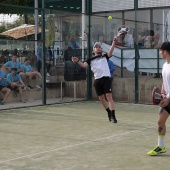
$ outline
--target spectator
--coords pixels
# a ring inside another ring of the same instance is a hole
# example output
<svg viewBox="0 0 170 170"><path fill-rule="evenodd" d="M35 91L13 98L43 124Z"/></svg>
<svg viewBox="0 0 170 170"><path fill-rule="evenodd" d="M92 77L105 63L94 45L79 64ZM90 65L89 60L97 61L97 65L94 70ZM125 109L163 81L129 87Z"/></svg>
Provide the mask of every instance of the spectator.
<svg viewBox="0 0 170 170"><path fill-rule="evenodd" d="M27 89L27 88L23 81L22 80L21 76L18 74L17 73L17 68L15 67L11 69L11 73L8 74L6 78L7 86L7 87L15 92L18 92L19 90L20 97L20 101L24 103L25 103L25 100L23 100L23 96L22 91L23 89Z"/></svg>
<svg viewBox="0 0 170 170"><path fill-rule="evenodd" d="M46 76L50 77L48 76L50 76L49 72L50 74L51 62L51 57L49 49L46 48L45 54L46 60L46 65L47 71Z"/></svg>
<svg viewBox="0 0 170 170"><path fill-rule="evenodd" d="M53 54L52 51L50 47L48 47L48 49L50 56L50 60L54 59L53 58Z"/></svg>
<svg viewBox="0 0 170 170"><path fill-rule="evenodd" d="M124 40L125 44L124 46L132 48L134 48L134 40L133 36L129 31L125 36Z"/></svg>
<svg viewBox="0 0 170 170"><path fill-rule="evenodd" d="M30 66L31 59L27 57L26 57L24 61L24 64L22 65L23 69L23 71L26 75L27 77L28 75L29 81L29 82L27 86L32 89L32 86L29 84L31 84L31 80L34 78L36 78L36 82L37 80L36 84L36 88L40 89L42 88L38 85L38 81L39 77L41 80L42 78L41 74L37 71L33 71L31 65Z"/></svg>
<svg viewBox="0 0 170 170"><path fill-rule="evenodd" d="M26 76L23 74L23 70L21 66L22 65L18 60L17 62L18 57L14 54L13 53L12 60L5 63L2 67L3 68L7 69L10 73L12 68L16 68L17 69L17 73L21 75L22 79L23 78Z"/></svg>
<svg viewBox="0 0 170 170"><path fill-rule="evenodd" d="M138 44L139 48L144 48L144 41L146 37L145 34L144 30L142 26L139 26L138 31Z"/></svg>
<svg viewBox="0 0 170 170"><path fill-rule="evenodd" d="M37 63L36 64L38 72L40 72L42 65L42 48L40 44L37 48Z"/></svg>
<svg viewBox="0 0 170 170"><path fill-rule="evenodd" d="M115 72L115 67L113 63L109 58L108 60L108 64L110 72L110 76L112 77L110 77L113 82L114 73L113 75L114 70Z"/></svg>
<svg viewBox="0 0 170 170"><path fill-rule="evenodd" d="M146 37L144 41L144 47L146 48L150 48L154 47L154 31L152 30L147 30L146 33Z"/></svg>
<svg viewBox="0 0 170 170"><path fill-rule="evenodd" d="M5 74L1 71L0 72L0 90L3 94L4 93L3 99L0 101L0 105L4 105L6 101L6 100L8 97L11 91L9 88L7 88L5 84L6 84L4 81Z"/></svg>
<svg viewBox="0 0 170 170"><path fill-rule="evenodd" d="M76 41L74 37L72 37L68 45L68 48L75 49L80 48L80 43L77 41Z"/></svg>
<svg viewBox="0 0 170 170"><path fill-rule="evenodd" d="M110 72L110 74L111 84L113 82L113 78L114 76L113 72L115 71L115 67L113 63L110 59L107 59L108 64ZM107 101L106 94L105 96L105 100ZM112 87L112 86L111 85L111 87Z"/></svg>

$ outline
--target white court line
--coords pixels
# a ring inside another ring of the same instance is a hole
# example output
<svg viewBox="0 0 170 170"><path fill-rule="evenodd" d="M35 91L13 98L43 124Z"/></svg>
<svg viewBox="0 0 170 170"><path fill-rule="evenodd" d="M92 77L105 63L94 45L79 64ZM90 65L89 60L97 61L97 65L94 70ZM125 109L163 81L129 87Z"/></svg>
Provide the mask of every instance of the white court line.
<svg viewBox="0 0 170 170"><path fill-rule="evenodd" d="M2 161L0 161L0 164L6 163L8 162L17 160L30 157L34 156L48 153L57 151L69 148L74 148L72 147L80 146L85 144L92 143L97 141L101 141L107 139L115 137L120 136L126 135L130 133L133 133L141 131L152 128L155 126L151 126L149 127L140 129L127 132L123 133L110 136L102 138L100 138L84 142L72 145L65 146L60 148L58 148L51 150L40 152L32 154L27 155L20 157L15 158Z"/></svg>

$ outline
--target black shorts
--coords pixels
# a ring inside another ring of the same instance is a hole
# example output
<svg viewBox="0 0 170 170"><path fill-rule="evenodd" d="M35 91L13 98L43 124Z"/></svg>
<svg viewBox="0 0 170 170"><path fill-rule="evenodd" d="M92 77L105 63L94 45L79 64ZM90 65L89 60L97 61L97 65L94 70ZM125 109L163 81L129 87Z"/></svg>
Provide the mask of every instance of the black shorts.
<svg viewBox="0 0 170 170"><path fill-rule="evenodd" d="M170 115L170 103L165 107L164 108Z"/></svg>
<svg viewBox="0 0 170 170"><path fill-rule="evenodd" d="M102 78L94 80L94 85L96 92L97 96L100 96L107 93L112 93L112 87L111 89L112 83L112 82L110 78L111 77L102 77Z"/></svg>
<svg viewBox="0 0 170 170"><path fill-rule="evenodd" d="M0 86L0 91L4 88L6 87L2 85L0 85Z"/></svg>
<svg viewBox="0 0 170 170"><path fill-rule="evenodd" d="M18 87L15 86L14 88L9 84L8 83L7 88L11 89L9 90L18 91Z"/></svg>

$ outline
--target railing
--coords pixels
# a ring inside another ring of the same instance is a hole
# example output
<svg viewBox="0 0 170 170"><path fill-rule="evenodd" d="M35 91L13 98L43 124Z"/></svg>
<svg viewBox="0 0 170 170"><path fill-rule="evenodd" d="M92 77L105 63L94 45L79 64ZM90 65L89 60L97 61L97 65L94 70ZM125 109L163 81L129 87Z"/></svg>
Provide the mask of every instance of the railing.
<svg viewBox="0 0 170 170"><path fill-rule="evenodd" d="M139 60L138 58L139 66L138 71L140 72L153 73L157 73L159 74L161 72L164 61L161 57L160 59L159 50L160 49L146 48L142 48L140 49L139 50ZM127 70L134 72L135 66L135 49L129 48L120 47L116 47L113 54L112 61L113 61L115 65L119 66L121 69L121 77L123 77L123 69L126 68L127 68Z"/></svg>

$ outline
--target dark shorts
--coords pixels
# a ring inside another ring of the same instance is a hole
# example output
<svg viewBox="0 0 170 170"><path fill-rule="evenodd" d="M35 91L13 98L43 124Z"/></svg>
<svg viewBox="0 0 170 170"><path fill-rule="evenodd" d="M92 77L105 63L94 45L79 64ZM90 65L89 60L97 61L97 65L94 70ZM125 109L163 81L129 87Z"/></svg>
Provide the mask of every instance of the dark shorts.
<svg viewBox="0 0 170 170"><path fill-rule="evenodd" d="M6 87L2 85L0 85L0 86L0 91L4 88Z"/></svg>
<svg viewBox="0 0 170 170"><path fill-rule="evenodd" d="M170 115L170 103L165 107L164 108Z"/></svg>
<svg viewBox="0 0 170 170"><path fill-rule="evenodd" d="M9 89L14 91L18 91L18 87L14 87L14 89L11 85L7 85L7 89L8 87Z"/></svg>
<svg viewBox="0 0 170 170"><path fill-rule="evenodd" d="M110 78L111 77L102 77L102 78L94 80L94 85L96 92L97 96L100 96L107 93L112 93L112 88L111 90L112 82Z"/></svg>

